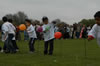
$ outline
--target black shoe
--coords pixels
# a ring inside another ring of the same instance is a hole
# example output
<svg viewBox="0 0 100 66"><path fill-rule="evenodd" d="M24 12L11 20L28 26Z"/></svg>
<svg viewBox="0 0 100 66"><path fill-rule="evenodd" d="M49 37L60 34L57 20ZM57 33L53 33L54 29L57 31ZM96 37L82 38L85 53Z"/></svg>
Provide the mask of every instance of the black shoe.
<svg viewBox="0 0 100 66"><path fill-rule="evenodd" d="M11 51L11 54L15 54L17 52L15 51Z"/></svg>
<svg viewBox="0 0 100 66"><path fill-rule="evenodd" d="M17 52L15 51L13 52L11 52L11 54L15 54Z"/></svg>
<svg viewBox="0 0 100 66"><path fill-rule="evenodd" d="M46 51L44 51L44 55L47 55L49 53Z"/></svg>
<svg viewBox="0 0 100 66"><path fill-rule="evenodd" d="M10 51L5 50L3 51L7 54L11 52Z"/></svg>
<svg viewBox="0 0 100 66"><path fill-rule="evenodd" d="M53 55L53 53L49 53L49 55Z"/></svg>
<svg viewBox="0 0 100 66"><path fill-rule="evenodd" d="M44 55L47 55L49 53L44 53Z"/></svg>

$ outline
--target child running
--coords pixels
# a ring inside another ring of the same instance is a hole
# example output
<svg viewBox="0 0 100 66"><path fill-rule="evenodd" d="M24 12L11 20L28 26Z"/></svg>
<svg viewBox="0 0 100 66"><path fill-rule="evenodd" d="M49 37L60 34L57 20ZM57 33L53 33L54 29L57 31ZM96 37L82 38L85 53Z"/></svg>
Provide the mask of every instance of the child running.
<svg viewBox="0 0 100 66"><path fill-rule="evenodd" d="M96 23L93 27L88 34L88 40L92 40L92 39L96 38L99 46L100 46L100 11L96 12L96 14L94 16Z"/></svg>
<svg viewBox="0 0 100 66"><path fill-rule="evenodd" d="M27 28L27 30L26 30L28 33L30 39L29 43L29 47L30 53L33 53L35 50L34 46L35 42L36 37L37 38L35 30L35 27L32 25L31 20L27 19L25 21Z"/></svg>

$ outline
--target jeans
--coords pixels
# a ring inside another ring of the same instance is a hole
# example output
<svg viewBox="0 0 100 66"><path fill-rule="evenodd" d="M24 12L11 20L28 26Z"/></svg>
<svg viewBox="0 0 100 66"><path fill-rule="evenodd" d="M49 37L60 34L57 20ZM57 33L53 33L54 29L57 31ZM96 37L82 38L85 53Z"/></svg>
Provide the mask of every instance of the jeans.
<svg viewBox="0 0 100 66"><path fill-rule="evenodd" d="M49 48L49 54L53 54L54 43L54 39L47 41L45 41L44 45L45 43L44 48L44 54L47 54L48 52L48 46Z"/></svg>

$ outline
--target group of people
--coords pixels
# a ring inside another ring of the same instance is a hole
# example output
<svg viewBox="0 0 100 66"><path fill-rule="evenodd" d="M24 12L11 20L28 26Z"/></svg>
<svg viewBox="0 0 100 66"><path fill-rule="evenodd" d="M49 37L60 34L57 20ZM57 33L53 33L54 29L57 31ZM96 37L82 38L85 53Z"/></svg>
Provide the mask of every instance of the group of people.
<svg viewBox="0 0 100 66"><path fill-rule="evenodd" d="M7 17L3 17L2 19L4 23L3 22L2 29L2 41L4 42L4 46L3 47L2 52L9 53L16 53L19 49L16 43L16 32L19 32L16 30L18 30L13 24L13 23L12 19L8 19ZM56 22L49 23L49 21L48 17L44 17L42 18L43 24L42 26L43 30L44 44L44 55L48 55L46 54L52 55L53 54L54 42L54 27ZM32 23L30 19L25 19L25 24L27 28L25 31L24 33L25 35L25 32L28 34L29 38L29 49L30 53L34 53L35 51L35 46L34 48L35 41L37 38L36 29L34 28L36 28ZM0 49L1 51L1 46Z"/></svg>
<svg viewBox="0 0 100 66"><path fill-rule="evenodd" d="M62 27L58 27L56 24L54 27L54 33L57 32L61 32L62 33L62 37L59 39L73 39L86 38L88 37L88 34L92 27L93 26L88 25L90 26L87 26L79 24L75 24L72 26L67 25ZM36 31L38 41L39 40L43 40L44 39L43 32L40 32ZM30 39L27 38L29 38L28 34L25 30L24 33L24 39L25 41ZM42 25L35 25L37 27ZM35 30L36 30L36 29L35 28Z"/></svg>
<svg viewBox="0 0 100 66"><path fill-rule="evenodd" d="M56 31L59 32L61 32L63 34L62 38L65 39L76 39L83 38L87 38L88 34L92 27L91 25L85 26L87 25L78 24L74 24L72 25L68 26L70 25L66 25L62 27L56 27Z"/></svg>
<svg viewBox="0 0 100 66"><path fill-rule="evenodd" d="M79 24L75 24L72 26L66 26L62 28L58 28L56 25L56 22L54 21L50 23L48 17L43 17L42 19L43 25L39 25L42 27L43 31L41 32L37 32L36 30L36 26L33 25L30 19L26 19L25 22L25 24L27 28L24 32L24 36L27 38L23 40L28 40L27 37L29 37L29 49L30 53L34 53L35 49L34 45L36 40L37 39L41 39L39 38L40 36L38 35L43 34L44 46L44 55L48 55L47 54L51 55L53 54L54 44L54 33L56 32L60 32L64 35L63 36L62 35L63 39L70 38L87 38L88 36L88 40L91 40L95 38L97 39L99 46L100 44L100 28L99 30L100 26L100 11L99 11L94 15L95 21L96 19L96 24L94 25L92 29L91 30L91 26L87 26L87 27L84 25L80 26ZM19 49L16 43L16 36L19 35L19 30L16 28L15 27L13 24L13 20L11 19L6 18L8 17L3 17L2 19L4 23L3 24L1 30L2 28L2 40L4 43L4 45L2 49L0 46L0 50L2 50L2 52L9 53L17 53L15 52L19 51ZM49 47L49 51L48 49Z"/></svg>
<svg viewBox="0 0 100 66"><path fill-rule="evenodd" d="M2 52L8 53L12 52L10 53L16 53L16 50L17 52L19 48L17 46L15 37L15 33L16 29L14 25L11 23L13 22L12 19L7 19L7 17L3 17L2 19L4 23L1 28L2 30L2 40L4 43L3 49Z"/></svg>

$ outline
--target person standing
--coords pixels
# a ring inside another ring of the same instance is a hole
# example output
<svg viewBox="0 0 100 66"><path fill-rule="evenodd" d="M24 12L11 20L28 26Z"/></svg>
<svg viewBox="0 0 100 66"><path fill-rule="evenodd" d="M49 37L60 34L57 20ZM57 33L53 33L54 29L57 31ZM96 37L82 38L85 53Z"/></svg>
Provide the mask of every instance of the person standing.
<svg viewBox="0 0 100 66"><path fill-rule="evenodd" d="M35 27L32 25L31 20L27 19L25 21L27 28L26 30L29 36L30 41L29 42L29 49L30 53L33 53L35 50L35 46L34 48L35 41L37 37L36 34Z"/></svg>
<svg viewBox="0 0 100 66"><path fill-rule="evenodd" d="M13 36L12 42L13 46L17 53L18 50L19 52L19 49L16 42L16 36L15 38L16 34L15 36L16 33L13 33L14 37ZM8 23L9 22L13 24L13 20L12 19L8 19ZM16 29L14 25L13 27L13 31L16 32Z"/></svg>
<svg viewBox="0 0 100 66"><path fill-rule="evenodd" d="M12 23L8 22L8 21L7 17L3 17L2 19L4 23L2 26L2 41L4 41L4 48L3 48L5 53L16 53L16 51L13 45L12 40L14 36L15 32L14 33L15 28Z"/></svg>
<svg viewBox="0 0 100 66"><path fill-rule="evenodd" d="M51 23L49 23L49 21L48 17L43 17L42 20L44 25L42 26L43 28L44 42L44 55L47 55L49 53L49 55L52 55L53 54L54 44L54 31L55 25L54 27L55 22ZM49 51L48 50L49 47Z"/></svg>

